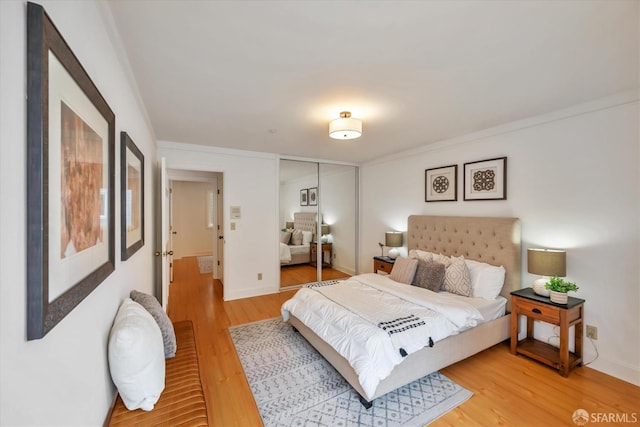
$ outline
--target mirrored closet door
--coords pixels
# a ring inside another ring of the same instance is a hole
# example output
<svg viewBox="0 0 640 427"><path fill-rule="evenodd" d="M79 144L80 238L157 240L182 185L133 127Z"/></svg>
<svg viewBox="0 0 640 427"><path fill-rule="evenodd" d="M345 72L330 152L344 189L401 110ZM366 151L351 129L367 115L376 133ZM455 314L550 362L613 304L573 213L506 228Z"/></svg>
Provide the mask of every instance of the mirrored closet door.
<svg viewBox="0 0 640 427"><path fill-rule="evenodd" d="M279 287L284 288L299 286L308 283L348 277L356 272L357 212L357 167L283 159L280 163L280 187L279 243L281 278Z"/></svg>

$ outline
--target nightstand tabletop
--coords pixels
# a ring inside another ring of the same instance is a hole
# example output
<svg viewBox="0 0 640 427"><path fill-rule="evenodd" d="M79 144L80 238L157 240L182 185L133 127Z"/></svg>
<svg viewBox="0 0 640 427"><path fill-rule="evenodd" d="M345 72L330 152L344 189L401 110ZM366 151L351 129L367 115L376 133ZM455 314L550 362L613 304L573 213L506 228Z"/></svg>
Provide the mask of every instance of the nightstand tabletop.
<svg viewBox="0 0 640 427"><path fill-rule="evenodd" d="M549 297L542 296L535 293L532 288L529 287L511 292L511 295L536 301L542 303L569 309L574 307L585 303L585 300L580 298L568 297L568 301L567 304L560 304L552 302Z"/></svg>

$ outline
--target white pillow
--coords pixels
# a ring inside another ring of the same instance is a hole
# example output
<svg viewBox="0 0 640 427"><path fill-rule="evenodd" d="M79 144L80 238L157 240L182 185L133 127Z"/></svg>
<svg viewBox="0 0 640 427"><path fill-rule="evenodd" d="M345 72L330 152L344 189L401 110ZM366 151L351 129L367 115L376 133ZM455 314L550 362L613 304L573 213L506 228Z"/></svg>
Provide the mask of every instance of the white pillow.
<svg viewBox="0 0 640 427"><path fill-rule="evenodd" d="M165 386L165 365L164 348L162 334L158 325L149 312L139 304L127 297L120 306L110 333L108 347L108 353L109 365L112 378L125 405L129 410L140 409L147 411L152 410Z"/></svg>
<svg viewBox="0 0 640 427"><path fill-rule="evenodd" d="M310 231L302 231L302 245L309 245L313 238L313 233Z"/></svg>
<svg viewBox="0 0 640 427"><path fill-rule="evenodd" d="M500 293L504 284L505 274L505 270L503 266L495 266L485 263L477 261L464 259L469 271L471 280L472 294L473 297L478 297L490 300L494 300Z"/></svg>
<svg viewBox="0 0 640 427"><path fill-rule="evenodd" d="M438 255L431 252L414 249L413 249L409 251L409 258L418 259L420 259L424 261L433 261L434 257L434 255Z"/></svg>

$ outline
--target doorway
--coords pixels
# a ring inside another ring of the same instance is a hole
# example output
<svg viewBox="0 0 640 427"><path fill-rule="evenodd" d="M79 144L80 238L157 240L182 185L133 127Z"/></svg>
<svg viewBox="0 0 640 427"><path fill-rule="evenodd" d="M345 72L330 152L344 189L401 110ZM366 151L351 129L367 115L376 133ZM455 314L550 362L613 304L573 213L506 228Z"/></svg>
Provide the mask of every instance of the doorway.
<svg viewBox="0 0 640 427"><path fill-rule="evenodd" d="M168 189L165 193L164 199L168 207L164 210L168 218L160 223L166 228L165 233L167 237L167 247L163 254L167 263L169 282L173 282L176 274L180 274L181 269L173 268L178 264L187 262L197 270L194 274L207 275L213 279L222 279L224 251L222 236L220 230L224 230L222 213L223 197L221 190L223 176L222 172L209 172L169 169L166 172Z"/></svg>

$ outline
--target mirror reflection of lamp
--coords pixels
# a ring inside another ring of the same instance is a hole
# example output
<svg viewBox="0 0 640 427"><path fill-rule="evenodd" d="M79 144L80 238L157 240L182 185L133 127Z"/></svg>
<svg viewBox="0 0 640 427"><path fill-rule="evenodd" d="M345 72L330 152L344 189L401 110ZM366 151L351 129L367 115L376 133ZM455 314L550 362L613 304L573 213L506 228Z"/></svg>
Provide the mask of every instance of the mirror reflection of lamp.
<svg viewBox="0 0 640 427"><path fill-rule="evenodd" d="M328 235L330 232L330 226L327 224L321 224L321 243L327 243L328 241Z"/></svg>
<svg viewBox="0 0 640 427"><path fill-rule="evenodd" d="M533 282L532 287L535 293L542 296L549 296L549 290L545 288L545 284L551 276L562 277L566 277L566 252L562 250L540 249L531 248L527 250L527 271L532 274L543 276Z"/></svg>

